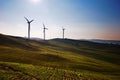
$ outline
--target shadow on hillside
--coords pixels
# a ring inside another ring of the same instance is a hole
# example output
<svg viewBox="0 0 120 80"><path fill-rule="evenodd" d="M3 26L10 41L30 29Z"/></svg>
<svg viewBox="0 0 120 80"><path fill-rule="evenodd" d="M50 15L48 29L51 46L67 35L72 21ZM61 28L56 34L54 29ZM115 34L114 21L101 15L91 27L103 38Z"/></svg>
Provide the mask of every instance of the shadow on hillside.
<svg viewBox="0 0 120 80"><path fill-rule="evenodd" d="M67 59L59 56L58 55L46 54L40 54L35 58L38 60L50 62L69 62L71 61Z"/></svg>

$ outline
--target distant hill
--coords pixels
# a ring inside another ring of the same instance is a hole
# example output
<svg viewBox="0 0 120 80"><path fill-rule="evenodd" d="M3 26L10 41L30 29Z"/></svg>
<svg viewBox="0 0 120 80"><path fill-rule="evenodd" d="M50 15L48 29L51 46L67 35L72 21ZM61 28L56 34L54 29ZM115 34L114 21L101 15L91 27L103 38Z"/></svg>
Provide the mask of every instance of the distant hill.
<svg viewBox="0 0 120 80"><path fill-rule="evenodd" d="M111 50L119 49L120 47L119 45L113 44L108 44L96 42L88 40L81 40L67 39L63 39L55 38L57 39L52 39L47 41L51 42L51 45L53 41L53 43L57 43L57 45L60 44L64 44L78 47L86 47L93 48L98 49L96 48L101 49L113 49Z"/></svg>
<svg viewBox="0 0 120 80"><path fill-rule="evenodd" d="M58 38L44 41L44 40L33 38L29 40L25 38L12 36L0 34L0 80L49 80L119 80L120 78L120 51L120 45L99 43L84 40L64 39L60 39Z"/></svg>
<svg viewBox="0 0 120 80"><path fill-rule="evenodd" d="M120 40L104 40L94 39L92 39L87 41L90 41L98 43L101 43L112 44L120 45Z"/></svg>

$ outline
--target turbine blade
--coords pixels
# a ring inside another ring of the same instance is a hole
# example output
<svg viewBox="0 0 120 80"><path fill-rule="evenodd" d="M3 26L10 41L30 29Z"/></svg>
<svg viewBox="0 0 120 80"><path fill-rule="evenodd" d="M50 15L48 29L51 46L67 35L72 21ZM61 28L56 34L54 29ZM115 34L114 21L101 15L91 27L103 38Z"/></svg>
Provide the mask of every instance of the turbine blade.
<svg viewBox="0 0 120 80"><path fill-rule="evenodd" d="M44 29L45 27L44 22L43 24Z"/></svg>
<svg viewBox="0 0 120 80"><path fill-rule="evenodd" d="M34 21L35 20L31 20L30 23Z"/></svg>
<svg viewBox="0 0 120 80"><path fill-rule="evenodd" d="M25 18L28 23L30 21L25 17L23 18Z"/></svg>
<svg viewBox="0 0 120 80"><path fill-rule="evenodd" d="M48 28L44 28L47 30L48 30Z"/></svg>

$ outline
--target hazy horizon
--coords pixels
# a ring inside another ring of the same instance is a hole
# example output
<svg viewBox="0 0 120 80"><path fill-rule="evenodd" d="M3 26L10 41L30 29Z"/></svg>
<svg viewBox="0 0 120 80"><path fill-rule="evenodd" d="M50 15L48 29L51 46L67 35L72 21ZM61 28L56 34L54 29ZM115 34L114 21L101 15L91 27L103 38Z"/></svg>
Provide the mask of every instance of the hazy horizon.
<svg viewBox="0 0 120 80"><path fill-rule="evenodd" d="M0 0L0 33L3 34L11 35L16 36L27 37L27 32L28 26L26 20L23 18L26 17L31 20L33 19L36 20L32 23L31 24L31 37L43 38L43 28L42 23L44 23L48 29L47 31L46 29L46 38L49 39L58 38L62 38L62 27L66 28L65 33L65 38L76 39L93 39L112 40L120 40L120 9L120 1L118 0Z"/></svg>

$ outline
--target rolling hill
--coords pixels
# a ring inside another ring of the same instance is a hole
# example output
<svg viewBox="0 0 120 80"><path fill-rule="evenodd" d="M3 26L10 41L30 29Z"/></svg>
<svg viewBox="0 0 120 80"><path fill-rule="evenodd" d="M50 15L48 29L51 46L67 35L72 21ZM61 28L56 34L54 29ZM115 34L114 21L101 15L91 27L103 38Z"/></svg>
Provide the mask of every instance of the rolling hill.
<svg viewBox="0 0 120 80"><path fill-rule="evenodd" d="M95 43L93 42L81 40L63 39L53 39L44 41L40 40L41 41L32 40L28 40L24 38L11 36L0 34L0 80L119 80L120 78L120 45L110 44Z"/></svg>
<svg viewBox="0 0 120 80"><path fill-rule="evenodd" d="M120 45L120 40L106 40L94 39L90 39L89 41L100 43L113 44L115 44Z"/></svg>

